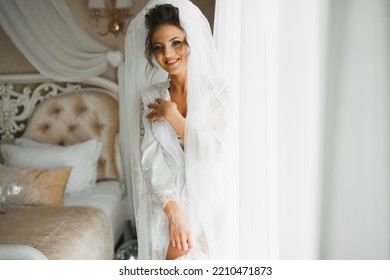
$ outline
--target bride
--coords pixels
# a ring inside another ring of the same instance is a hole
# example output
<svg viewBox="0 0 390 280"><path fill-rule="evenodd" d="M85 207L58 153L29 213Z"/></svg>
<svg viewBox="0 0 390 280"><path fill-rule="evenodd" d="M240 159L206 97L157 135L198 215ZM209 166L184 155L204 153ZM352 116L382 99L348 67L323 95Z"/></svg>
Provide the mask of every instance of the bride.
<svg viewBox="0 0 390 280"><path fill-rule="evenodd" d="M188 0L151 0L130 24L126 37L126 92L140 107L133 115L139 114L138 120L130 120L132 129L141 137L131 140L133 189L139 251L138 255L140 259L215 259L234 258L233 253L229 251L229 245L238 242L230 237L229 220L233 203L227 170L229 161L229 143L232 111L230 92L226 84L217 74L217 55L208 22L198 8Z"/></svg>

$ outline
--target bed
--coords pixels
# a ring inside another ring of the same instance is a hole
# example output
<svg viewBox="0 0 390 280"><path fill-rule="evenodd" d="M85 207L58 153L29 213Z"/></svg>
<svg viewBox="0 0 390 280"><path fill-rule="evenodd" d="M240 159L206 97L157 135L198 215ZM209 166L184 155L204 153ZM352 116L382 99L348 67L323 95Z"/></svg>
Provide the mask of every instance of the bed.
<svg viewBox="0 0 390 280"><path fill-rule="evenodd" d="M129 237L129 209L126 189L122 179L121 162L118 141L119 120L117 96L118 85L99 76L85 81L56 82L37 74L31 75L0 75L0 146L1 150L0 167L0 186L2 190L3 214L0 214L0 259L114 259L114 246ZM8 190L19 190L13 193Z"/></svg>

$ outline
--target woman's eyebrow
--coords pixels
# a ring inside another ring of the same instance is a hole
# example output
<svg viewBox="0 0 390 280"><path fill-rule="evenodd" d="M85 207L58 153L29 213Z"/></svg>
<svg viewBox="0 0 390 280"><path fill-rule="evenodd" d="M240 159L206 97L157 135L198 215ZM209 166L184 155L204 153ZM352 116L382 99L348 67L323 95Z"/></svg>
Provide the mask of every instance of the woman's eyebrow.
<svg viewBox="0 0 390 280"><path fill-rule="evenodd" d="M169 42L171 42L176 39L182 40L178 37L173 37L173 38L168 41ZM164 43L158 42L153 42L153 45L158 44L162 44Z"/></svg>
<svg viewBox="0 0 390 280"><path fill-rule="evenodd" d="M169 40L169 42L170 42L176 39L181 39L179 37L175 37Z"/></svg>

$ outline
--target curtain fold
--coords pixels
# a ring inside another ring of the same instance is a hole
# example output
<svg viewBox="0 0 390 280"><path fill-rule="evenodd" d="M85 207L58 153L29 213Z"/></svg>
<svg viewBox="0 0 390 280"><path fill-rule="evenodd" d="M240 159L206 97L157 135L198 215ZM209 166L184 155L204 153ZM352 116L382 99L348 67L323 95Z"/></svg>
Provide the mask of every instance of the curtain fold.
<svg viewBox="0 0 390 280"><path fill-rule="evenodd" d="M330 0L328 58L325 122L324 135L323 202L321 258L328 259L390 259L390 82L390 2L386 0L364 0L346 1Z"/></svg>
<svg viewBox="0 0 390 280"><path fill-rule="evenodd" d="M272 188L274 171L274 163L271 164L269 154L276 151L267 150L267 146L274 137L274 131L267 135L269 123L275 121L274 114L267 105L271 91L269 87L270 77L266 75L269 62L272 58L266 56L267 49L271 46L266 44L266 25L268 24L266 14L266 1L252 0L241 1L227 0L217 0L214 33L218 51L222 57L224 71L236 93L237 125L237 143L239 150L238 164L239 174L239 223L240 259L263 259L276 258L278 234L276 219L270 217L277 215L277 204L273 198L276 188Z"/></svg>
<svg viewBox="0 0 390 280"><path fill-rule="evenodd" d="M230 41L228 45L226 40L229 32L235 38L240 38L240 27L232 22L227 23L224 19L228 16L230 18L236 17L236 19L240 17L240 3L237 1L227 0L225 1L216 1L216 12L214 21L213 34L214 41L217 49L218 59L218 73L224 77L228 84L232 93L229 97L233 99L230 107L233 111L229 120L233 122L229 150L229 158L231 161L228 172L229 174L229 182L226 182L225 190L229 190L229 208L230 212L224 214L229 215L229 238L236 240L231 242L231 246L227 249L226 256L236 256L238 259L241 254L239 246L240 225L239 208L239 158L238 149L239 145L238 118L239 112L238 99L240 76L240 56L230 56L232 50L239 50L240 46L239 40Z"/></svg>
<svg viewBox="0 0 390 280"><path fill-rule="evenodd" d="M386 0L362 0L350 1L328 0L260 0L231 1L217 0L214 32L219 52L223 55L230 80L239 91L237 101L240 112L238 122L239 141L240 199L240 259L390 259L390 253L390 85L390 3Z"/></svg>
<svg viewBox="0 0 390 280"><path fill-rule="evenodd" d="M230 80L239 91L237 101L240 113L238 121L239 149L240 259L310 259L318 257L318 220L319 216L318 195L320 188L319 176L320 158L318 137L319 133L319 101L322 95L320 70L323 66L320 61L321 50L317 33L321 33L320 1L276 1L266 0L224 1L217 1L215 34L219 50L229 63ZM230 65L238 59L239 63Z"/></svg>
<svg viewBox="0 0 390 280"><path fill-rule="evenodd" d="M48 77L59 80L74 79L84 79L99 75L107 69L109 59L113 63L115 67L119 65L122 59L120 52L114 52L94 39L78 25L67 5L63 0L54 1L40 0L31 1L27 0L17 0L13 1L0 1L0 24L4 30L16 46L37 70L42 74Z"/></svg>
<svg viewBox="0 0 390 280"><path fill-rule="evenodd" d="M130 137L138 137L131 128L131 120L127 121L131 115L131 111L138 105L136 104L132 104L129 99L129 94L125 90L126 77L125 76L125 63L122 63L118 68L118 77L119 95L118 99L119 103L119 111L120 119L119 128L120 132L119 137L119 143L121 155L121 160L123 172L123 178L126 183L127 189L127 194L129 209L129 216L134 228L136 224L135 211L135 207L139 207L137 206L134 200L133 179L131 175L131 147L130 143L131 143Z"/></svg>

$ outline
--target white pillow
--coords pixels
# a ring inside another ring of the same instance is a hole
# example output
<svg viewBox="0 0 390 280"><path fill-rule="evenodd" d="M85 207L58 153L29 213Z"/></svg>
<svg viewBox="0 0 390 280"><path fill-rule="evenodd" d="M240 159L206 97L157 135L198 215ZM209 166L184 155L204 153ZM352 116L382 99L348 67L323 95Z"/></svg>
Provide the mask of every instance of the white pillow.
<svg viewBox="0 0 390 280"><path fill-rule="evenodd" d="M18 145L11 145L7 144L1 146L1 151L3 155L5 166L31 168L55 168L69 166L73 167L65 189L65 193L76 193L91 187L95 187L97 176L97 161L102 149L103 143L96 140L90 140L70 146L65 147L61 146L39 143L26 139L20 139L16 141Z"/></svg>

